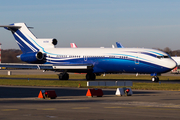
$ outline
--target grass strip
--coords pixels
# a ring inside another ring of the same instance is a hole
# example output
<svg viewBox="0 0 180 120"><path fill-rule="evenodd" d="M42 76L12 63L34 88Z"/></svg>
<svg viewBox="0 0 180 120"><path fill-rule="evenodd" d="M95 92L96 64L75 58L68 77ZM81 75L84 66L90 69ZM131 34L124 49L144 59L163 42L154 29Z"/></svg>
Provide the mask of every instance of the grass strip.
<svg viewBox="0 0 180 120"><path fill-rule="evenodd" d="M59 87L78 87L80 83L81 85L81 87L84 88L111 88L115 89L119 87L124 87L122 86L97 86L87 87L87 81L75 81L67 80L69 81L63 80L60 81L56 80L16 80L4 79L0 79L0 85L4 85L27 86L42 86ZM173 90L180 91L180 84L167 84L163 83L159 84L160 83L138 83L134 82L132 87L131 85L130 88L138 90Z"/></svg>
<svg viewBox="0 0 180 120"><path fill-rule="evenodd" d="M47 86L62 87L78 87L79 84L83 85L81 86L86 86L87 84L87 82L85 81L73 81L67 80L69 81L65 80L60 80L62 81L54 80L18 80L4 79L0 79L0 85L9 85L24 86Z"/></svg>
<svg viewBox="0 0 180 120"><path fill-rule="evenodd" d="M6 85L25 86L43 86L62 87L78 87L80 83L82 88L87 88L87 83L87 82L85 79L85 74L70 74L70 80L58 80L58 77L55 75L10 75L12 76L4 75L0 75L0 78L10 78L8 79L0 79L0 85ZM138 90L173 90L180 91L180 84L160 83L151 83L139 82L141 83L134 82L133 84L130 88ZM130 81L137 80L147 80L151 81L151 76L147 75L140 75L137 77L134 75L126 75L116 74L112 74L110 75L106 75L105 77L101 76L97 76L97 82L99 78L100 79L113 80L132 80ZM161 76L159 77L161 81L166 80L180 80L180 76ZM97 87L88 87L89 88L111 88L115 89L118 87L124 87L122 86L109 86L111 87L105 86L99 86ZM44 78L53 79L57 78L57 80L42 80ZM9 79L11 78L25 78L20 80L14 79ZM38 78L36 79L38 80L32 80L29 78ZM39 78L41 78L41 80L38 79ZM74 80L71 80L72 79Z"/></svg>

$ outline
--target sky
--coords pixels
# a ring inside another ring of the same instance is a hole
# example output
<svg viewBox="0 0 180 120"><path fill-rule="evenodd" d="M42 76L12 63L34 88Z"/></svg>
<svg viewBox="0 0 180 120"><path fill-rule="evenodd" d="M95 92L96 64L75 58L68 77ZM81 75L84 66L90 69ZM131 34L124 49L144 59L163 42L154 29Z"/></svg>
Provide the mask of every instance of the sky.
<svg viewBox="0 0 180 120"><path fill-rule="evenodd" d="M79 47L110 47L118 41L125 47L152 48L158 48L163 49L168 46L172 50L180 50L180 0L38 0L34 1L20 0L6 0L1 1L0 8L0 25L8 25L14 23L24 22L28 27L34 27L34 29L30 29L37 38L55 38L59 41L57 47L70 47L70 43L74 42ZM0 27L0 42L2 45L2 49L19 49L11 32L4 29Z"/></svg>

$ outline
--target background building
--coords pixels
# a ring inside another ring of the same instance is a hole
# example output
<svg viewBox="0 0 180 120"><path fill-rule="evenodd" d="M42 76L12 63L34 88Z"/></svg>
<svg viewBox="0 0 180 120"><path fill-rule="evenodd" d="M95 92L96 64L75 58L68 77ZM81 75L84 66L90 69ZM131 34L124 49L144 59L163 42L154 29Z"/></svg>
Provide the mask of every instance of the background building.
<svg viewBox="0 0 180 120"><path fill-rule="evenodd" d="M0 64L1 62L1 42L0 44ZM1 70L1 66L0 68Z"/></svg>

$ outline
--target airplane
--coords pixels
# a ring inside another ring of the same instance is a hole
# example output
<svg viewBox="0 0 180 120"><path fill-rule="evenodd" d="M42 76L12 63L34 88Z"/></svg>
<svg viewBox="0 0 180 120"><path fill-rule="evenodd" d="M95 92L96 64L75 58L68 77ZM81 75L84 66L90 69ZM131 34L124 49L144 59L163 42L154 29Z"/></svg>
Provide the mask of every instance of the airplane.
<svg viewBox="0 0 180 120"><path fill-rule="evenodd" d="M173 60L176 61L178 67L180 64L180 57L172 57Z"/></svg>
<svg viewBox="0 0 180 120"><path fill-rule="evenodd" d="M71 48L78 48L76 44L74 43L70 43ZM103 48L105 47L101 47L99 48ZM114 48L113 45L112 48Z"/></svg>
<svg viewBox="0 0 180 120"><path fill-rule="evenodd" d="M179 70L180 66L180 57L178 57L176 56L171 58L177 63L177 67L176 67L170 72L172 73L179 74L180 72L180 68Z"/></svg>
<svg viewBox="0 0 180 120"><path fill-rule="evenodd" d="M55 38L49 39L41 39L37 38L33 35L29 29L33 27L27 27L25 23L15 23L8 25L1 25L0 27L3 27L8 30L11 31L16 41L23 53L17 57L28 64L24 64L0 63L0 67L21 68L29 68L36 69L49 70L57 72L61 72L59 75L59 80L69 80L69 72L76 73L86 73L86 80L96 80L96 75L108 73L128 73L151 74L153 83L159 81L158 75L170 71L176 67L176 63L167 53L157 50L153 49L137 48L120 48L122 49L116 48L78 48L74 49L70 48L56 48L57 42L58 42Z"/></svg>
<svg viewBox="0 0 180 120"><path fill-rule="evenodd" d="M116 42L117 48L124 48L124 47L120 42Z"/></svg>
<svg viewBox="0 0 180 120"><path fill-rule="evenodd" d="M71 48L77 48L77 45L74 43L70 43Z"/></svg>
<svg viewBox="0 0 180 120"><path fill-rule="evenodd" d="M71 48L78 48L76 44L74 43L70 43ZM112 44L112 48L115 48L114 44L113 46ZM121 47L117 47L119 48L123 47L122 45ZM116 44L118 44L117 42ZM102 47L101 46L101 48L102 48Z"/></svg>
<svg viewBox="0 0 180 120"><path fill-rule="evenodd" d="M118 48L124 48L124 47L120 42L116 42L117 49ZM112 48L116 48L115 47L112 43Z"/></svg>

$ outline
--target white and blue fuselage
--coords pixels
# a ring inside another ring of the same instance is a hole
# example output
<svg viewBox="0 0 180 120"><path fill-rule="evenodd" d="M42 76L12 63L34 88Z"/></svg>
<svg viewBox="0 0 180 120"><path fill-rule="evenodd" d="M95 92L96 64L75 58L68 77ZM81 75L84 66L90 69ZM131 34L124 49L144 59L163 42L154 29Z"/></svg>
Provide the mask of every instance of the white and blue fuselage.
<svg viewBox="0 0 180 120"><path fill-rule="evenodd" d="M27 26L23 23L16 23L6 26L0 26L0 27L4 27L12 32L16 40L16 41L23 53L19 57L22 61L35 64L43 64L47 65L50 64L56 66L69 66L63 69L63 68L58 69L67 72L102 73L136 73L155 74L155 75L167 72L171 70L176 67L176 63L167 53L157 50L153 49L137 48L54 48L58 41L55 39L39 39L34 36L29 30ZM83 65L88 66L92 66L91 69L83 69L77 70L78 66L82 66ZM56 71L58 70L56 67Z"/></svg>
<svg viewBox="0 0 180 120"><path fill-rule="evenodd" d="M52 49L45 49L44 51L46 54L46 63L44 64L77 64L82 63L87 64L91 64L95 67L93 67L93 72L96 73L111 73L115 72L124 73L162 73L170 71L170 70L176 66L176 63L171 59L169 55L165 53L158 50L141 48L124 48L120 49L116 48L56 48Z"/></svg>

